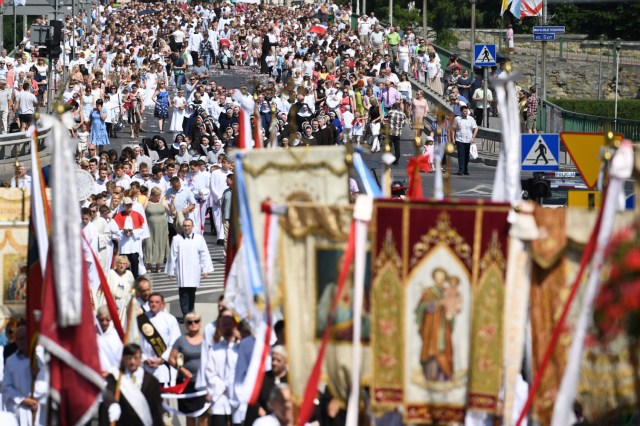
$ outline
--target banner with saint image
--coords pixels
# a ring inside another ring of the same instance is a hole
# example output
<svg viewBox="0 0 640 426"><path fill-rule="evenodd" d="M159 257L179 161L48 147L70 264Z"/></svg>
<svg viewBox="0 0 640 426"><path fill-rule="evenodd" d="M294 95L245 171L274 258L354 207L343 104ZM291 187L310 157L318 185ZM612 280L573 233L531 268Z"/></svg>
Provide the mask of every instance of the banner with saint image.
<svg viewBox="0 0 640 426"><path fill-rule="evenodd" d="M466 408L490 412L496 411L502 380L502 331L506 262L509 226L507 220L509 206L504 204L408 202L390 200L377 202L374 209L373 233L373 280L371 284L371 314L373 318L371 333L372 369L372 403L375 411L383 412L402 405L405 421L413 423L437 423L464 422Z"/></svg>

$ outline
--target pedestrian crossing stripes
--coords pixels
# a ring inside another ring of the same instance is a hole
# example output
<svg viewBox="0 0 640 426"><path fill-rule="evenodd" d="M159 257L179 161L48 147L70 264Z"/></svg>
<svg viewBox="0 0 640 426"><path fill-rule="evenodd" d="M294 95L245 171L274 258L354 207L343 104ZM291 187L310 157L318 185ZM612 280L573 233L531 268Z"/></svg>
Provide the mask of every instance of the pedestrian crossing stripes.
<svg viewBox="0 0 640 426"><path fill-rule="evenodd" d="M204 236L211 256L214 268L214 272L210 273L206 278L201 279L200 286L197 293L203 292L207 290L222 291L224 287L224 280L225 260L223 252L223 247L216 244L216 238L210 232L205 232ZM162 267L158 273L153 272L145 274L152 279L153 286L153 290L162 293L165 297L171 294L177 293L178 289L176 279L169 278L164 272Z"/></svg>

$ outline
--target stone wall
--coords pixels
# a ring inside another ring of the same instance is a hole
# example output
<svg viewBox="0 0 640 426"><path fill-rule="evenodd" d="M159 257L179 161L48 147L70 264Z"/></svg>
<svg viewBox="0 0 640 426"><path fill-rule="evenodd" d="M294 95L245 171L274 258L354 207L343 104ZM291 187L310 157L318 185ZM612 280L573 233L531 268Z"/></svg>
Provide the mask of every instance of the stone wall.
<svg viewBox="0 0 640 426"><path fill-rule="evenodd" d="M547 58L547 98L597 99L598 89L599 62L587 60ZM621 64L619 75L619 98L627 99L640 98L640 66ZM533 85L536 65L536 56L516 54L511 56L513 69L523 74L524 78L521 86L526 87ZM603 57L602 72L602 91L604 99L615 99L615 66L609 60L608 64ZM539 54L537 60L538 90L540 89L542 74L541 59Z"/></svg>

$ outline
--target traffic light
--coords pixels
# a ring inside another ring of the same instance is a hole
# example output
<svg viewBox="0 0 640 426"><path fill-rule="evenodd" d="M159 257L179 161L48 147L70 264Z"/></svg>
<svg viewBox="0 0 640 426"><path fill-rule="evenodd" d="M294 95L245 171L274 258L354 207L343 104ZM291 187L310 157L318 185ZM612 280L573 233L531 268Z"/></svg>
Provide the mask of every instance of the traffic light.
<svg viewBox="0 0 640 426"><path fill-rule="evenodd" d="M532 200L537 202L541 202L545 198L551 197L551 184L549 180L541 173L535 172L532 178L527 179L522 181L523 199L527 199Z"/></svg>

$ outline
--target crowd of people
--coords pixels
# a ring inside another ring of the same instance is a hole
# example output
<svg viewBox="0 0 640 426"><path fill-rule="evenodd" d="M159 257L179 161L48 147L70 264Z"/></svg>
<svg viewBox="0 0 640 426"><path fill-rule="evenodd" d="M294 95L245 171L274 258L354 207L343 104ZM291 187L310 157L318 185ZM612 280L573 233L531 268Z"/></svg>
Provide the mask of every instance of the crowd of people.
<svg viewBox="0 0 640 426"><path fill-rule="evenodd" d="M4 50L0 55L0 132L8 132L14 122L24 131L33 120L33 115L46 101L47 84L51 84L74 118L66 121L70 135L78 140L77 164L95 179L92 194L82 205L82 226L88 241L86 252L95 251L98 262L86 255L96 313L101 364L111 392L118 379L118 367L131 384L118 403L108 391L100 412L101 423L137 424L130 419L150 418L155 426L163 415L159 387L190 380L185 392L199 395L179 403L179 412L192 414L187 424L236 425L288 425L292 420L290 392L286 386L286 353L281 321L276 326L277 341L271 352L271 368L264 382L258 406L240 405L234 385L246 369L252 346L251 330L220 302L217 322L202 327L200 315L194 312L196 292L201 280L214 270L203 236L207 222L219 245L226 245L233 187L233 163L227 153L239 145L241 96L253 91L256 110L250 125L260 130L261 145L284 148L355 143L378 153L387 133L396 160L399 165L401 137L407 126L426 142L423 154L428 156L431 170L446 164L443 147L454 142L458 152L458 175L469 175L469 157L482 115L481 80L459 65L455 57L444 67L428 40L414 33L412 28L384 27L373 12L358 18L356 27L350 27L350 9L332 4L304 4L293 7L236 3L152 4L132 2L120 7L95 5L91 13L65 17L62 56L48 65L26 38L11 59ZM165 345L162 351L143 337L124 348L113 328L96 272L104 270L122 322L126 322L129 303L136 303ZM15 413L20 425L27 411L36 409L43 400L9 372L4 382L5 409ZM150 273L160 272L176 279L182 316L177 318L165 311L163 294L153 291ZM423 91L410 83L410 76L451 101L454 117L425 126L425 116L434 111ZM316 419L321 425L345 413L328 395L322 395ZM217 81L218 67L228 73L250 71L256 78L237 87L225 87ZM521 91L523 124L535 131L537 98ZM20 362L27 359L21 326L9 332ZM133 143L119 152L111 147L111 140L127 129ZM30 187L30 179L23 165L11 186ZM140 137L151 129L150 114L157 120L158 132L151 138ZM134 405L145 400L149 409L142 413Z"/></svg>

